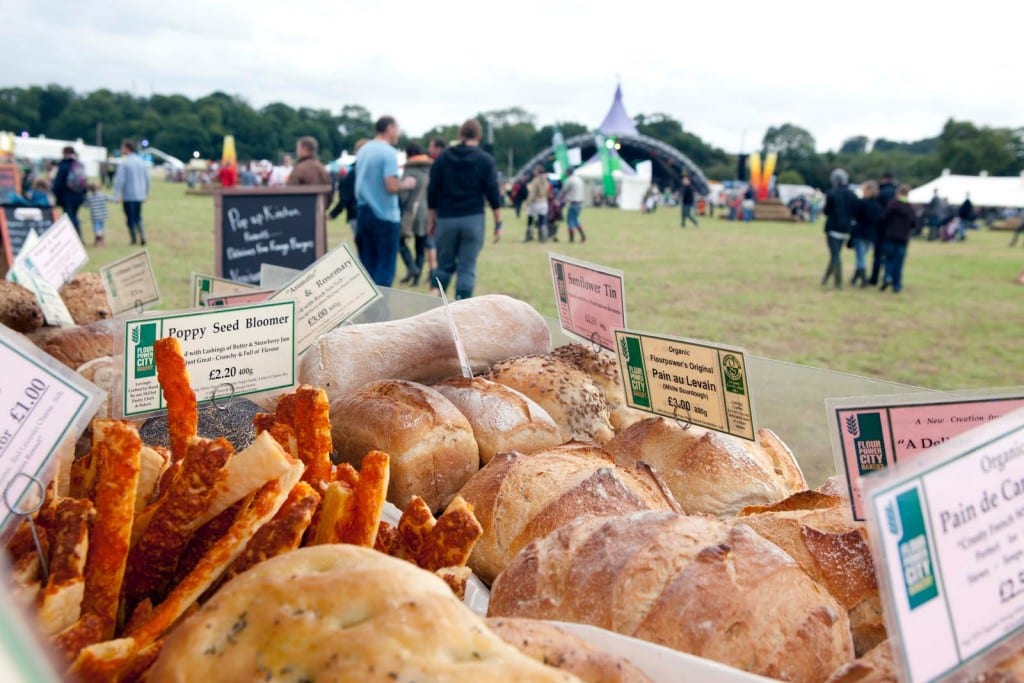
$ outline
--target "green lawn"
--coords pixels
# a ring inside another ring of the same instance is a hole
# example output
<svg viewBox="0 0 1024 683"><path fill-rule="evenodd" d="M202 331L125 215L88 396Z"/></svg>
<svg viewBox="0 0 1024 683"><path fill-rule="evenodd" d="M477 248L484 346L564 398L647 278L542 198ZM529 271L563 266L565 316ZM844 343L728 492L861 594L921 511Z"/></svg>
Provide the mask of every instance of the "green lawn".
<svg viewBox="0 0 1024 683"><path fill-rule="evenodd" d="M555 316L547 250L620 269L625 273L628 323L631 328L679 336L701 338L744 347L751 354L937 389L970 388L1024 384L1024 321L1021 304L1024 287L1012 282L1024 268L1024 248L1008 249L1009 233L976 231L963 243L913 242L910 247L905 272L905 290L898 295L873 289L825 289L818 285L828 257L821 224L738 223L702 218L699 229L680 229L677 211L665 207L650 215L606 209L586 209L582 215L589 239L585 244L564 243L555 244L521 243L524 223L507 210L503 242L486 246L480 258L477 293L506 293L531 303L546 316ZM187 307L191 271L213 274L213 198L185 195L183 185L154 180L153 196L144 206L144 222L166 309ZM89 248L91 271L132 251L120 209L112 207L107 247ZM329 224L329 246L351 238L346 225L337 220ZM853 251L843 254L846 281L853 273ZM87 216L82 225L89 233Z"/></svg>

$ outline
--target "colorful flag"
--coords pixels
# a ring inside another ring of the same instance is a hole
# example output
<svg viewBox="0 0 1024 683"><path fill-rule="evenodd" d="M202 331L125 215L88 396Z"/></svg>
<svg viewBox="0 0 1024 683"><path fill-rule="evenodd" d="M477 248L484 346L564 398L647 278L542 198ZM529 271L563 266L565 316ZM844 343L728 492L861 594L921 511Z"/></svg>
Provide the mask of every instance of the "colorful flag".
<svg viewBox="0 0 1024 683"><path fill-rule="evenodd" d="M613 140L605 138L602 133L595 133L595 141L602 168L603 191L606 197L610 198L616 196L616 190L614 178L612 172L612 163L609 143L614 144Z"/></svg>
<svg viewBox="0 0 1024 683"><path fill-rule="evenodd" d="M235 141L233 135L224 135L223 152L221 158L223 164L233 167L237 167L237 158L235 146Z"/></svg>
<svg viewBox="0 0 1024 683"><path fill-rule="evenodd" d="M568 174L569 166L568 150L562 134L556 126L553 133L552 143L554 150L555 160L557 167L557 171L560 175L561 179L564 181Z"/></svg>

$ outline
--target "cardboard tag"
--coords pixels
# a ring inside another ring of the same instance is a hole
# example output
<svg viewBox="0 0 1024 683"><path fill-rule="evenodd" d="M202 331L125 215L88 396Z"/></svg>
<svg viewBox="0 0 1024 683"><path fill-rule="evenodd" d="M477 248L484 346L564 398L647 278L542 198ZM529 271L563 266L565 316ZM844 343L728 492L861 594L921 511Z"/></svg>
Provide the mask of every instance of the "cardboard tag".
<svg viewBox="0 0 1024 683"><path fill-rule="evenodd" d="M615 330L616 350L627 402L631 407L756 442L756 426L744 350L700 341L653 335L623 330Z"/></svg>
<svg viewBox="0 0 1024 683"><path fill-rule="evenodd" d="M73 442L85 428L99 405L102 392L97 388L32 345L21 340L10 330L0 325L0 365L4 370L0 396L0 493L6 503L16 505L34 488L33 479L45 486L48 471L59 446L66 441L73 447ZM0 507L0 528L5 527L14 517L7 504Z"/></svg>
<svg viewBox="0 0 1024 683"><path fill-rule="evenodd" d="M302 270L267 263L260 264L260 289L275 290L279 289L298 276Z"/></svg>
<svg viewBox="0 0 1024 683"><path fill-rule="evenodd" d="M913 460L863 478L862 486L889 637L894 646L894 660L908 682L936 681L956 672L966 680L1024 645L1024 408L957 436Z"/></svg>
<svg viewBox="0 0 1024 683"><path fill-rule="evenodd" d="M1024 389L992 392L959 392L943 394L930 393L893 396L854 397L826 400L830 433L837 474L844 479L855 519L864 521L865 515L859 484L861 477L897 463L909 461L925 451L977 426L984 424L1024 406Z"/></svg>
<svg viewBox="0 0 1024 683"><path fill-rule="evenodd" d="M300 354L310 347L318 338L360 312L380 298L381 294L366 271L344 243L322 257L283 286L273 295L272 300L293 300L296 306L296 346Z"/></svg>
<svg viewBox="0 0 1024 683"><path fill-rule="evenodd" d="M31 244L27 240L15 263L24 266L27 270L47 281L53 287L58 289L72 277L88 260L88 256L82 243L70 220L66 215L62 215L53 226Z"/></svg>
<svg viewBox="0 0 1024 683"><path fill-rule="evenodd" d="M199 403L214 401L227 402L230 398L291 387L295 382L295 305L289 301L124 320L123 329L123 392L117 404L124 417L133 417L166 409L163 394L158 384L153 346L157 339L173 336L180 340L192 386Z"/></svg>
<svg viewBox="0 0 1024 683"><path fill-rule="evenodd" d="M626 322L623 272L549 253L549 259L554 288L556 306L562 331L596 344L610 351L615 352L614 330L627 328Z"/></svg>
<svg viewBox="0 0 1024 683"><path fill-rule="evenodd" d="M227 295L258 290L256 286L216 277L203 275L193 272L191 284L191 300L193 309L205 306L207 297L212 296Z"/></svg>
<svg viewBox="0 0 1024 683"><path fill-rule="evenodd" d="M458 332L444 289L441 285L440 280L437 280L437 287L440 293L443 308L445 312L459 361L462 374L464 378L469 379L473 378L472 368Z"/></svg>
<svg viewBox="0 0 1024 683"><path fill-rule="evenodd" d="M160 303L160 294L147 249L120 259L100 268L99 273L111 307L112 312L116 315L133 310L141 312L146 306Z"/></svg>

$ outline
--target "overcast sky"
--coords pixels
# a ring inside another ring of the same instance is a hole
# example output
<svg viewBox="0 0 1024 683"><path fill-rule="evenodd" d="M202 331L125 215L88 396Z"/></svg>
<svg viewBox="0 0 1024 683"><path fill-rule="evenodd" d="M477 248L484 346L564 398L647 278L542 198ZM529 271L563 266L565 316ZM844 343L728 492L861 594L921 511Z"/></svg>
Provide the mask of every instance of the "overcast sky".
<svg viewBox="0 0 1024 683"><path fill-rule="evenodd" d="M142 95L180 93L193 98L218 90L242 96L256 108L275 101L338 111L343 104L364 104L374 116L393 113L407 132L417 136L436 124L456 123L480 111L519 105L536 115L538 126L563 120L597 126L608 109L617 81L621 81L628 113L665 112L682 121L685 129L733 153L759 144L767 127L790 121L811 131L821 150L834 148L853 135L909 141L938 134L947 117L998 127L1024 127L1019 68L1021 62L1020 1L974 0L949 6L900 0L841 3L823 1L645 2L638 0L428 0L387 2L336 0L211 0L68 2L53 0L0 0L4 28L0 48L0 87L58 83L85 92L103 87Z"/></svg>

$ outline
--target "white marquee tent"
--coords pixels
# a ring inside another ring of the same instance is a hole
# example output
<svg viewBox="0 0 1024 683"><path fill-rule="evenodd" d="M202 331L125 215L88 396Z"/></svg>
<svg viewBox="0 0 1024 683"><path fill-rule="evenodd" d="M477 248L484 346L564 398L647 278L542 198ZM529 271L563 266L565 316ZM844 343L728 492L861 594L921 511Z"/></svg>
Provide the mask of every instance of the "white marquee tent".
<svg viewBox="0 0 1024 683"><path fill-rule="evenodd" d="M969 193L973 206L980 208L1024 208L1024 175L1007 177L999 176L976 176L954 175L946 171L939 177L919 187L912 189L909 195L910 202L916 204L927 204L937 190L939 198L944 198L950 205L960 205Z"/></svg>

